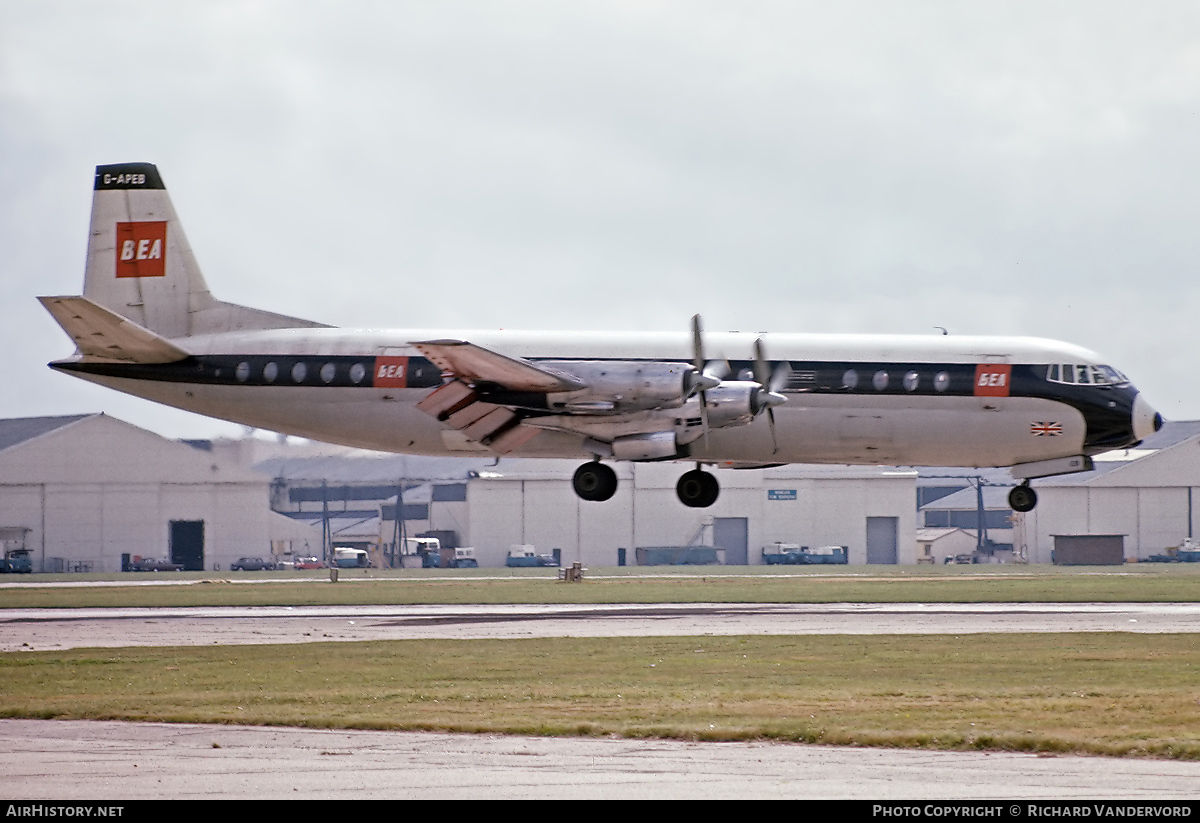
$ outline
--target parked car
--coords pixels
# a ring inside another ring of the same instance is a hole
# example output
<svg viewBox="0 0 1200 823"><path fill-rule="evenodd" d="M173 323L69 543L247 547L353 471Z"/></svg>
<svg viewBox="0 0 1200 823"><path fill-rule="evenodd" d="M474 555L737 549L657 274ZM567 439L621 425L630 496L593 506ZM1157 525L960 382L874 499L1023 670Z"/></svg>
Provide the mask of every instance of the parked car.
<svg viewBox="0 0 1200 823"><path fill-rule="evenodd" d="M165 558L138 558L131 563L130 571L154 572L165 571L180 571L184 568L182 564L176 564Z"/></svg>
<svg viewBox="0 0 1200 823"><path fill-rule="evenodd" d="M315 557L303 557L301 558L297 558L295 565L295 569L322 569L326 567L324 563L319 559Z"/></svg>
<svg viewBox="0 0 1200 823"><path fill-rule="evenodd" d="M275 562L256 557L242 557L230 564L230 570L235 571L275 570Z"/></svg>

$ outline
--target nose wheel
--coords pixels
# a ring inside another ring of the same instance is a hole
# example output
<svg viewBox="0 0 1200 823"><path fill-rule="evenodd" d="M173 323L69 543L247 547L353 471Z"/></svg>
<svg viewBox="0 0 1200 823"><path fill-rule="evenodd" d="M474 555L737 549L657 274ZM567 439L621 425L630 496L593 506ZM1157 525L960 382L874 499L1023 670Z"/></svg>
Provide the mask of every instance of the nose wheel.
<svg viewBox="0 0 1200 823"><path fill-rule="evenodd" d="M597 462L582 464L576 471L573 478L573 486L576 493L582 500L601 502L610 499L615 493L618 483L615 471L607 465Z"/></svg>
<svg viewBox="0 0 1200 823"><path fill-rule="evenodd" d="M1021 513L1025 513L1033 510L1037 504L1037 496L1035 492L1026 482L1013 488L1009 493L1008 500L1010 507L1015 511Z"/></svg>
<svg viewBox="0 0 1200 823"><path fill-rule="evenodd" d="M719 483L713 475L698 469L685 472L679 479L676 489L679 500L686 506L693 508L707 508L715 503L719 495Z"/></svg>

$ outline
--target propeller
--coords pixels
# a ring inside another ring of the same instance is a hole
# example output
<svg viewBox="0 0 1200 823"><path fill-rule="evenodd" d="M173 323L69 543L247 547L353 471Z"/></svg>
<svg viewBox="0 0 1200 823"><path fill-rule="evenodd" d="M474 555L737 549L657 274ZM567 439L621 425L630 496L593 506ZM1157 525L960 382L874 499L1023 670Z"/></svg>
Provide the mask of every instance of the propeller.
<svg viewBox="0 0 1200 823"><path fill-rule="evenodd" d="M701 396L701 407L705 406L705 399L704 392L720 385L723 375L714 374L711 368L714 364L705 364L700 317L697 313L692 319L693 355L693 367L687 374L685 381L686 395L689 397L699 392Z"/></svg>
<svg viewBox="0 0 1200 823"><path fill-rule="evenodd" d="M755 360L754 371L755 381L760 386L754 397L754 415L760 414L765 408L767 412L773 447L773 453L778 453L778 448L775 426L774 407L787 402L787 397L781 392L790 378L791 370L788 362L782 362L772 374L766 358L762 338L757 338L754 345Z"/></svg>
<svg viewBox="0 0 1200 823"><path fill-rule="evenodd" d="M693 365L687 381L689 395L699 392L703 436L707 445L709 426L708 418L707 390L717 388L732 370L727 360L706 362L703 349L703 340L700 315L696 314L692 318Z"/></svg>

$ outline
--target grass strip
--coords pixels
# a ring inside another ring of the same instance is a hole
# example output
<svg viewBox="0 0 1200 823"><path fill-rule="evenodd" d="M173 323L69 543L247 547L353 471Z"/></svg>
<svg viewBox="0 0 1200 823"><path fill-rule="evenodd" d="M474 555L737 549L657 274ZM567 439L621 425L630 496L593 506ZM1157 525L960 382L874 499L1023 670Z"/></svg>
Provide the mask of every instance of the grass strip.
<svg viewBox="0 0 1200 823"><path fill-rule="evenodd" d="M1027 573L1014 573L1011 567L957 567L980 570L969 574L914 568L882 574L856 567L856 572L782 575L768 572L727 575L721 567L659 577L602 576L603 570L579 584L564 584L548 576L479 577L449 572L418 576L392 576L374 572L343 572L337 585L322 577L308 579L229 577L212 574L195 578L190 585L151 586L37 587L22 585L0 588L0 608L103 608L126 607L473 604L662 603L712 602L723 603L945 602L1194 602L1200 599L1200 564L1148 567L1146 563L1134 571L1091 571L1036 569Z"/></svg>
<svg viewBox="0 0 1200 823"><path fill-rule="evenodd" d="M1200 758L1200 638L1194 635L1069 634L1030 635L745 637L401 641L260 646L98 649L0 654L0 717L97 719L554 735L602 735L700 740L767 740L848 745Z"/></svg>

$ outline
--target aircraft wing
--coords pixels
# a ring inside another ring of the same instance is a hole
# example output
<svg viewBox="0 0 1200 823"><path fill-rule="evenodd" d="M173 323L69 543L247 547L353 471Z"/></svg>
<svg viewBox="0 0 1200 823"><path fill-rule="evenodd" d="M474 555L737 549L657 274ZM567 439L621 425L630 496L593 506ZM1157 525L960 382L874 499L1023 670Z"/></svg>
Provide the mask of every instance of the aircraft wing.
<svg viewBox="0 0 1200 823"><path fill-rule="evenodd" d="M506 356L462 340L443 339L410 343L444 371L466 381L494 384L515 392L527 392L544 393L577 391L587 386L577 378L561 371L545 369L525 360Z"/></svg>
<svg viewBox="0 0 1200 823"><path fill-rule="evenodd" d="M541 367L527 360L507 356L462 340L442 339L427 341L415 341L411 344L446 373L453 375L456 379L436 390L417 404L417 408L437 418L462 434L465 438L499 454L507 454L536 436L540 429L524 424L526 414L518 409L484 401L475 390L482 385L498 386L511 392L542 394L577 391L586 388L586 384L573 375Z"/></svg>
<svg viewBox="0 0 1200 823"><path fill-rule="evenodd" d="M47 310L74 341L85 359L146 364L170 363L186 359L190 354L164 338L82 296L38 297Z"/></svg>

